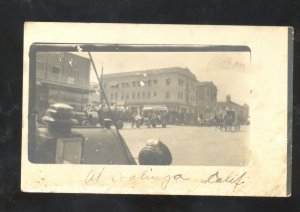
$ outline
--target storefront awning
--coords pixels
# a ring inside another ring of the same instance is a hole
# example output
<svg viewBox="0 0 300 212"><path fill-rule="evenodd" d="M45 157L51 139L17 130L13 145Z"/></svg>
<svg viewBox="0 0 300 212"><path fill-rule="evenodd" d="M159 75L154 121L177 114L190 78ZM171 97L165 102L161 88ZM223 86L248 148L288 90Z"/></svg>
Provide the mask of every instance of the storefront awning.
<svg viewBox="0 0 300 212"><path fill-rule="evenodd" d="M50 85L48 86L59 88L70 91L82 93L87 93L94 92L94 90L89 88L79 87L75 85L65 83L61 83L53 81L43 80L39 80L35 83L37 83L37 85Z"/></svg>
<svg viewBox="0 0 300 212"><path fill-rule="evenodd" d="M145 106L143 107L143 111L151 110L156 111L168 111L168 107L164 105L156 105L152 106L148 105L150 106Z"/></svg>

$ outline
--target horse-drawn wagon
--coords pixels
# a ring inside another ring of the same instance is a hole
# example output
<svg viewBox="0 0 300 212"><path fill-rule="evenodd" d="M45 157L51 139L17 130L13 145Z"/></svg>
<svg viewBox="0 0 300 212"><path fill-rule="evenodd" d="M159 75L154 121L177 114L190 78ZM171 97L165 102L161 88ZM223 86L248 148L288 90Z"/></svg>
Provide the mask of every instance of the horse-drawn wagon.
<svg viewBox="0 0 300 212"><path fill-rule="evenodd" d="M144 106L142 110L143 115L144 119L144 122L148 128L153 127L154 129L157 125L161 125L164 128L166 128L167 124L167 118L168 108L165 106Z"/></svg>

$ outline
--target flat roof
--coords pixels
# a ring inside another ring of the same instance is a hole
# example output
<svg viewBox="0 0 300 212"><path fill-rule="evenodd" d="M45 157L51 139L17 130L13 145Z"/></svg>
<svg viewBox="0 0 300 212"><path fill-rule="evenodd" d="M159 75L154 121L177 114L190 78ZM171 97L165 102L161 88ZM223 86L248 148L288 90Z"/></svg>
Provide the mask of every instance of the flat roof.
<svg viewBox="0 0 300 212"><path fill-rule="evenodd" d="M214 88L217 89L217 86L211 81L199 81L198 84L200 86L209 86Z"/></svg>
<svg viewBox="0 0 300 212"><path fill-rule="evenodd" d="M104 74L103 77L104 79L111 78L119 77L132 76L138 76L143 75L145 76L150 75L154 75L168 73L178 73L184 75L188 77L196 80L196 76L187 68L177 67L167 67L169 68L151 69L143 70L126 72L114 73L108 74Z"/></svg>

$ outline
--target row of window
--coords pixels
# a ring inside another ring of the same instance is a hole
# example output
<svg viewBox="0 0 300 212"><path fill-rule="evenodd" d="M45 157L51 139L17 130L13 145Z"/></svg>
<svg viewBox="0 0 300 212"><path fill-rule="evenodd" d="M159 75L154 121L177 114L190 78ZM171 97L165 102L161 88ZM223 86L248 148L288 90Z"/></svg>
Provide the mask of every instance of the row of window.
<svg viewBox="0 0 300 212"><path fill-rule="evenodd" d="M45 72L46 68L46 64L38 61L36 63L36 68L39 73L40 71ZM62 68L60 66L56 65L50 65L52 66L51 73L56 74L61 74L62 72ZM69 75L75 75L79 77L79 70L75 68L68 69L69 71Z"/></svg>
<svg viewBox="0 0 300 212"><path fill-rule="evenodd" d="M131 82L123 82L120 84L121 88L129 88L131 83L131 86L134 87L152 87L150 86L155 85L157 84L157 80L155 79L153 80L147 80L133 81L130 83ZM111 88L119 88L119 83L117 82L111 82L110 84Z"/></svg>
<svg viewBox="0 0 300 212"><path fill-rule="evenodd" d="M217 98L217 94L216 92L207 90L205 93L200 93L197 95L199 100L203 100L204 101L206 99L210 99L211 101L215 101ZM205 96L206 94L207 98Z"/></svg>
<svg viewBox="0 0 300 212"><path fill-rule="evenodd" d="M157 95L156 91L154 91L151 96L151 92L133 92L131 95L131 99L150 99L152 97L156 97ZM118 100L119 98L118 92L115 92L110 94L110 99L113 100L113 99ZM124 99L128 100L130 96L129 97L129 93L121 93L120 98L122 100L126 100Z"/></svg>
<svg viewBox="0 0 300 212"><path fill-rule="evenodd" d="M178 79L178 86L180 87L184 87L185 82L181 79ZM196 87L194 84L190 84L190 87L192 91L195 91Z"/></svg>
<svg viewBox="0 0 300 212"><path fill-rule="evenodd" d="M135 81L127 82L123 82L119 84L119 83L115 81L111 81L110 83L110 87L113 88L118 89L119 87L124 88L129 88L130 86L135 87L150 87L153 85L157 85L158 81L157 79L152 79L154 80L145 80ZM180 87L184 87L185 82L181 79L178 79L178 86ZM165 79L165 84L166 86L170 86L171 84L171 79L167 78L169 79ZM196 88L194 84L191 84L190 87L191 90L194 91L196 90ZM106 87L106 86L107 85L103 86Z"/></svg>
<svg viewBox="0 0 300 212"><path fill-rule="evenodd" d="M157 97L157 93L155 90L153 93L149 92L135 92L131 93L131 98L132 100L139 99L149 99ZM114 92L110 94L110 99L113 100L117 100L119 99L124 100L128 100L130 97L129 93L122 93L121 92L120 97L118 92ZM170 91L166 91L165 94L165 98L168 99L170 98ZM185 95L181 92L178 92L178 99L183 99L183 95ZM196 101L195 97L191 97L190 100L191 102L195 102Z"/></svg>
<svg viewBox="0 0 300 212"><path fill-rule="evenodd" d="M123 88L129 88L131 83L131 86L134 87L151 87L153 85L157 85L158 80L156 79L152 80L147 80L133 81L130 83L131 82L122 82L120 86ZM119 84L116 82L112 82L110 86L113 88L119 88ZM184 81L182 79L178 79L178 84L180 87L184 87ZM168 86L171 84L171 79L167 78L169 79L165 79L165 85ZM195 88L195 86L193 85L191 85L193 91Z"/></svg>
<svg viewBox="0 0 300 212"><path fill-rule="evenodd" d="M183 96L184 94L182 92L178 92L178 99L182 100L184 97ZM193 96L189 98L191 99L190 100L191 102L195 102L196 100L197 99Z"/></svg>
<svg viewBox="0 0 300 212"><path fill-rule="evenodd" d="M67 75L65 74L63 74L62 69L60 66L53 65L49 71L46 71L46 64L44 63L38 62L36 63L37 77L55 81L61 81L64 75L65 76ZM66 83L71 84L80 83L78 84L86 83L85 81L85 77L83 76L82 75L78 69L68 69L67 77L65 77L64 78L66 82Z"/></svg>
<svg viewBox="0 0 300 212"><path fill-rule="evenodd" d="M210 97L208 96L215 97L218 95L214 92L211 92L207 91L207 96Z"/></svg>

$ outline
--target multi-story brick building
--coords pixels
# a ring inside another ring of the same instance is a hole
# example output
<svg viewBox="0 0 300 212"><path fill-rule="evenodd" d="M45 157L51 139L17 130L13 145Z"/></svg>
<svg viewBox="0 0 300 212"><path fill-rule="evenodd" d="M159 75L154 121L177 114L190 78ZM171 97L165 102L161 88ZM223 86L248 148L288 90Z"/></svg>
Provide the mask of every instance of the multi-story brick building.
<svg viewBox="0 0 300 212"><path fill-rule="evenodd" d="M47 108L51 104L58 102L69 104L77 110L81 110L84 104L88 104L88 96L90 91L89 87L90 77L90 63L89 59L71 53L53 52L38 52L36 58L36 108L40 113Z"/></svg>
<svg viewBox="0 0 300 212"><path fill-rule="evenodd" d="M122 102L128 107L138 110L138 111L147 105L163 105L167 107L170 113L195 113L196 109L196 94L197 80L194 74L188 68L172 67L170 68L166 68L147 70L128 72L109 74L104 74L103 79L103 86L109 102L111 104Z"/></svg>
<svg viewBox="0 0 300 212"><path fill-rule="evenodd" d="M213 82L198 82L197 87L197 93L196 91L197 97L197 114L199 115L214 116L215 113L217 108L217 94L218 90L216 86L215 86Z"/></svg>

